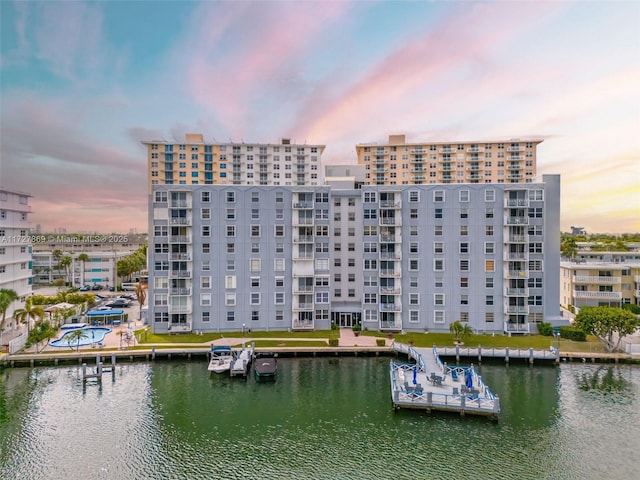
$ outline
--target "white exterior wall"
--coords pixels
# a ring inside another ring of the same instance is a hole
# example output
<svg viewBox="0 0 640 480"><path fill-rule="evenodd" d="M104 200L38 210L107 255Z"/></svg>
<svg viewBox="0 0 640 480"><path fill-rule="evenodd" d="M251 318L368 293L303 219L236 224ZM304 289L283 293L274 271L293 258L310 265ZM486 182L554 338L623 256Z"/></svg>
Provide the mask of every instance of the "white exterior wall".
<svg viewBox="0 0 640 480"><path fill-rule="evenodd" d="M30 195L6 190L0 190L0 289L7 289L14 290L20 298L10 306L6 314L5 329L11 329L16 327L13 317L13 312L24 307L25 300L32 292L31 256L32 246L30 232L30 223L29 216L31 212L31 207L28 203Z"/></svg>

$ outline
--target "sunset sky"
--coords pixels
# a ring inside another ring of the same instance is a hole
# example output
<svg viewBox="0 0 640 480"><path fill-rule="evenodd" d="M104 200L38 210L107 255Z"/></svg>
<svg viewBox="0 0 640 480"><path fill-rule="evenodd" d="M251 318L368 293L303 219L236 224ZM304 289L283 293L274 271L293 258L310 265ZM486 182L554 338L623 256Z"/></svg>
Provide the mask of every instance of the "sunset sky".
<svg viewBox="0 0 640 480"><path fill-rule="evenodd" d="M545 138L538 151L538 172L562 174L562 230L579 225L591 232L640 232L640 2L371 2L365 1L299 2L173 2L169 1L69 2L1 2L0 63L0 186L32 194L32 227L39 223L47 232L59 226L71 231L123 232L147 230L146 153L141 140L182 138L185 132L202 133L219 141L276 142L287 136L295 142L325 144L324 163L356 163L355 144L387 140L389 134L405 133L409 142L488 140L535 136Z"/></svg>

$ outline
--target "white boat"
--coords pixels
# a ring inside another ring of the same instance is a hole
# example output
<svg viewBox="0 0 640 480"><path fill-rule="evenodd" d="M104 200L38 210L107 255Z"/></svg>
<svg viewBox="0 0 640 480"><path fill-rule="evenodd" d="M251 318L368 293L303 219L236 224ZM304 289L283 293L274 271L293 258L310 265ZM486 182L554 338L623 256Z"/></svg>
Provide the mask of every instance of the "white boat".
<svg viewBox="0 0 640 480"><path fill-rule="evenodd" d="M231 376L246 376L251 363L252 358L253 354L253 345L249 349L243 345L242 350L234 352L234 359L231 366L230 372Z"/></svg>
<svg viewBox="0 0 640 480"><path fill-rule="evenodd" d="M222 373L230 370L233 359L232 349L228 346L217 346L211 348L211 357L208 368L208 371L218 373Z"/></svg>

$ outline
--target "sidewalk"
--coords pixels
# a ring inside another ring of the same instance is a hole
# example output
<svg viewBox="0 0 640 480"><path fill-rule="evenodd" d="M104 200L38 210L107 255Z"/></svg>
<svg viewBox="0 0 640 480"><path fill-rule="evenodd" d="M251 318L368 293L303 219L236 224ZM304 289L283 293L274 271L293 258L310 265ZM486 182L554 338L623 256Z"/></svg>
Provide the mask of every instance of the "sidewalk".
<svg viewBox="0 0 640 480"><path fill-rule="evenodd" d="M340 331L339 346L344 347L362 346L363 347L376 347L376 337L370 336L366 336L362 335L356 336L351 328L341 328ZM388 345L388 342L384 342Z"/></svg>

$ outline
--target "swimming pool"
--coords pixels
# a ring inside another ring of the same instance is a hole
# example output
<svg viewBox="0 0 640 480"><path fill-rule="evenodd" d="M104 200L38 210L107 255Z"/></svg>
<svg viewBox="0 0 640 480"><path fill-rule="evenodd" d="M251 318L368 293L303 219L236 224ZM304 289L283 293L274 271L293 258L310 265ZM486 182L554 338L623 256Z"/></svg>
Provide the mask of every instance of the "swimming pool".
<svg viewBox="0 0 640 480"><path fill-rule="evenodd" d="M72 348L70 347L86 346L103 342L106 335L111 332L111 328L101 327L89 327L80 329L87 334L80 338L78 343L78 338L71 340L71 346L69 343L69 335L73 335L74 331L68 331L60 338L50 342L49 346L57 347Z"/></svg>

